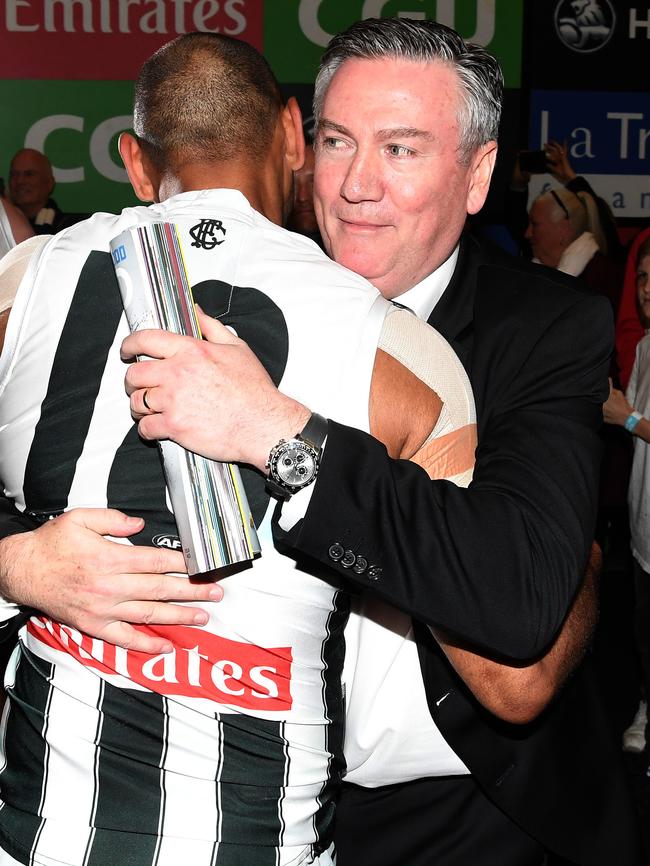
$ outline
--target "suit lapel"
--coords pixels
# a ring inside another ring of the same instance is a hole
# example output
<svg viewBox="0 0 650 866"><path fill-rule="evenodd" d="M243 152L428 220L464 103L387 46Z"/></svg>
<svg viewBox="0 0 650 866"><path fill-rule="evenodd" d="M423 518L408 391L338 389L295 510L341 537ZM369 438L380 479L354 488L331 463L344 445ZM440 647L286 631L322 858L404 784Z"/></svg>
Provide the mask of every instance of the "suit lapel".
<svg viewBox="0 0 650 866"><path fill-rule="evenodd" d="M429 324L442 334L450 343L456 352L468 373L471 359L474 310L478 268L481 262L480 249L475 240L465 233L461 239L458 260L450 282L428 320Z"/></svg>

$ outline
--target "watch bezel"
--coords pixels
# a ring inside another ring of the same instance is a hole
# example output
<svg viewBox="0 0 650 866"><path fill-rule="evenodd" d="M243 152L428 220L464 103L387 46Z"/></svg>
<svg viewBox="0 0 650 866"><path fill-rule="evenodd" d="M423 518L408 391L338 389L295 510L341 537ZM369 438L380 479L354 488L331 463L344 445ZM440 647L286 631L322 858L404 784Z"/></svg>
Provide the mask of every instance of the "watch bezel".
<svg viewBox="0 0 650 866"><path fill-rule="evenodd" d="M311 484L317 475L319 464L320 450L301 438L296 437L288 440L281 440L272 450L269 456L268 466L270 478L283 489L292 494ZM282 458L290 452L300 452L309 457L311 461L310 472L308 477L298 482L290 481L283 476L279 464Z"/></svg>
<svg viewBox="0 0 650 866"><path fill-rule="evenodd" d="M266 487L269 494L286 501L295 493L305 488L314 482L318 475L324 442L327 436L328 426L327 419L316 413L312 413L311 417L299 433L287 440L281 439L271 450L266 465L267 472ZM292 449L298 449L310 457L312 461L312 471L309 477L302 481L296 483L285 480L278 471L278 464L281 457Z"/></svg>

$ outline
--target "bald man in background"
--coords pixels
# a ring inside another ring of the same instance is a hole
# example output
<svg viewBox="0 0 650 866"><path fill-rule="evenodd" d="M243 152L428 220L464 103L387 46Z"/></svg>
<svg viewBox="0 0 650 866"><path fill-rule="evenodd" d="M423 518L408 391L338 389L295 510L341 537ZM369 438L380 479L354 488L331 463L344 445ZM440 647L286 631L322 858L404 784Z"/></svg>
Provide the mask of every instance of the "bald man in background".
<svg viewBox="0 0 650 866"><path fill-rule="evenodd" d="M16 153L11 162L9 178L9 189L12 202L19 208L28 220L35 234L53 234L87 217L88 213L63 213L52 196L56 181L50 161L46 155L33 148L23 148Z"/></svg>

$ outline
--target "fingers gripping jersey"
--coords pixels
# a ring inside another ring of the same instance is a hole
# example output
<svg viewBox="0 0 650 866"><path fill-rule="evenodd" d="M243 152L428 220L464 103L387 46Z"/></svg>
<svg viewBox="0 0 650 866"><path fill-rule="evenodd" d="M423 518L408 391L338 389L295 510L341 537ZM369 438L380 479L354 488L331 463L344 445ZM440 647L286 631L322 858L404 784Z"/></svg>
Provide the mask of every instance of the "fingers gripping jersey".
<svg viewBox="0 0 650 866"><path fill-rule="evenodd" d="M112 864L123 861L138 864L307 864L328 841L333 811L332 791L343 769L341 676L347 597L323 575L311 573L275 551L271 542L270 507L261 477L251 472L244 479L264 550L260 561L224 579L225 598L220 604L205 604L211 619L205 628L161 627L155 630L171 639L175 652L154 658L115 647L36 615L24 629L6 679L11 702L4 720L0 821L0 846L20 863ZM309 241L278 228L256 213L237 191L185 193L157 206L128 209L119 216L100 214L52 238L32 262L16 296L0 366L0 472L6 493L40 521L73 507L113 507L145 517L145 529L128 543L174 545L176 532L156 447L141 441L130 416L118 347L128 331L108 250L109 241L128 227L163 220L178 224L188 273L200 306L230 326L253 347L280 388L322 414L367 430L369 389L375 352L388 304L361 279L332 263Z"/></svg>

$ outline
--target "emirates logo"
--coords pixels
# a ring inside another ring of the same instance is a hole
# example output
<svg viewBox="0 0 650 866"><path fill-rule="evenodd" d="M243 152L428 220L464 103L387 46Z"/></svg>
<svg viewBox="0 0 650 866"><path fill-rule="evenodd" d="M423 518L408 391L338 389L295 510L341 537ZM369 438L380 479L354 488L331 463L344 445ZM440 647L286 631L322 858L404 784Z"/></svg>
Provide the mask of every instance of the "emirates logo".
<svg viewBox="0 0 650 866"><path fill-rule="evenodd" d="M560 0L556 7L555 14L555 25L558 36L565 45L572 50L581 53L587 53L597 51L606 45L614 32L616 21L616 15L610 0Z"/></svg>
<svg viewBox="0 0 650 866"><path fill-rule="evenodd" d="M67 653L83 665L109 677L118 675L161 695L206 699L222 705L262 711L288 711L292 708L291 673L293 656L292 647L264 647L232 640L197 628L181 626L156 626L153 634L168 637L174 646L173 652L154 656L122 648L90 637L72 628L52 621L45 617L35 616L28 622L29 635L54 651ZM152 633L146 626L136 626L140 631Z"/></svg>

